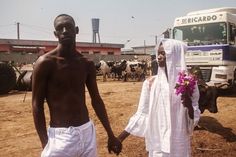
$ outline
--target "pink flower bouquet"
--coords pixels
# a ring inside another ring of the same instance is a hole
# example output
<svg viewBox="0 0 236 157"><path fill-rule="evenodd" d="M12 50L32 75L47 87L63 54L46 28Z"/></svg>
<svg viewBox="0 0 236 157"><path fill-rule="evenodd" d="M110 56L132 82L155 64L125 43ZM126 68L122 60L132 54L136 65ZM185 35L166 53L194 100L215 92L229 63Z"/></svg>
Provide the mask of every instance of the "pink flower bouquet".
<svg viewBox="0 0 236 157"><path fill-rule="evenodd" d="M176 83L175 90L176 88L176 93L177 95L181 94L182 95L186 95L186 94L190 96L192 96L196 83L196 77L192 74L185 72L187 71L181 71L183 72L179 72L178 77L178 79Z"/></svg>

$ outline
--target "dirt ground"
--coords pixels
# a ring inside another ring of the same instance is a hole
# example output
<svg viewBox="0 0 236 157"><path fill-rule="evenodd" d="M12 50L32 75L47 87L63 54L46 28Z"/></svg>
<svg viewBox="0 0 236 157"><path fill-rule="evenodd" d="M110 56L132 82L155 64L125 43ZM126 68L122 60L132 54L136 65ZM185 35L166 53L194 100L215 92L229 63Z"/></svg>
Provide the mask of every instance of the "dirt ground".
<svg viewBox="0 0 236 157"><path fill-rule="evenodd" d="M31 107L31 92L22 92L14 91L9 94L0 96L0 157L36 157L40 156L40 152L42 151L39 139L36 133L33 122ZM199 125L199 129L194 131L192 139L192 157L231 157L235 156L236 152L236 95L227 96L217 98L219 112L215 114L212 114L206 111L202 115ZM142 82L121 82L109 80L106 82L98 81L99 90L106 106L111 125L115 134L118 135L125 127L130 117L136 110L142 84ZM144 139L132 136L130 136L123 142L123 150L120 156L123 157L146 157L147 155L145 148ZM89 109L91 118L94 122L96 127L99 156L102 157L112 157L116 155L110 153L109 155L106 147L107 139L106 134L100 122L97 118L90 104L90 99L87 91L87 105ZM46 107L47 119L48 121L48 110Z"/></svg>

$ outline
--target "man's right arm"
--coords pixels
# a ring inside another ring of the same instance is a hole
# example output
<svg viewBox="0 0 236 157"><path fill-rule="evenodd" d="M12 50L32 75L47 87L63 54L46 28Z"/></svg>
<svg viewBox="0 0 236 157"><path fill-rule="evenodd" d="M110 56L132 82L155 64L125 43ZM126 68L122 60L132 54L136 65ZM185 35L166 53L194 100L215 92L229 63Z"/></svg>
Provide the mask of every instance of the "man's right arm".
<svg viewBox="0 0 236 157"><path fill-rule="evenodd" d="M96 114L104 127L107 133L108 137L108 148L109 152L114 151L117 155L121 152L122 148L122 145L120 141L114 135L111 127L109 122L105 106L103 101L99 93L96 81L96 70L94 64L95 63L90 62L89 67L89 74L87 78L86 83L89 93L91 97L92 105L94 109Z"/></svg>
<svg viewBox="0 0 236 157"><path fill-rule="evenodd" d="M47 68L48 68L45 63L43 57L40 57L37 61L35 65L32 77L32 108L34 121L35 127L39 136L43 149L47 143L48 139L47 133L45 116L44 111L44 103L46 86L46 82L47 76L46 77L47 72Z"/></svg>

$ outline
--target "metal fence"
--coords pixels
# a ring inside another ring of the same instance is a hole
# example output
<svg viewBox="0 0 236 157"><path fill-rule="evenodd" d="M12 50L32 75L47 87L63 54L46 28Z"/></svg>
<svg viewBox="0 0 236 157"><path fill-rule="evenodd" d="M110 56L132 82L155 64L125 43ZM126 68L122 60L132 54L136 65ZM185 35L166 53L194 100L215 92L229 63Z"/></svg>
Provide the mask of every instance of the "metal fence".
<svg viewBox="0 0 236 157"><path fill-rule="evenodd" d="M39 56L39 54L18 52L10 52L12 53L1 52L0 55L0 61L9 62L13 62L17 64L31 64L36 61L36 60ZM96 62L97 64L100 60L109 61L113 61L130 60L134 60L145 61L150 60L150 55L137 55L133 54L119 55L110 55L92 54L82 54L88 58L93 60L95 64Z"/></svg>

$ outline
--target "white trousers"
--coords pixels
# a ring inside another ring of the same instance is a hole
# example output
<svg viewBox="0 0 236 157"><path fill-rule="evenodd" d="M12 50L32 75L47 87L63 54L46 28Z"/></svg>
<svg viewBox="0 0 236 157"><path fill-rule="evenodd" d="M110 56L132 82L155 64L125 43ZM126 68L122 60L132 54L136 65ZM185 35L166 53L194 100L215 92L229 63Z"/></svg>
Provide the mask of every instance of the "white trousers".
<svg viewBox="0 0 236 157"><path fill-rule="evenodd" d="M161 152L153 151L149 151L149 157L170 157L170 154L168 153Z"/></svg>
<svg viewBox="0 0 236 157"><path fill-rule="evenodd" d="M94 125L91 121L89 122L77 127L61 128L55 128L49 127L48 130L48 142L43 151L41 155L41 157L97 157L96 133Z"/></svg>

